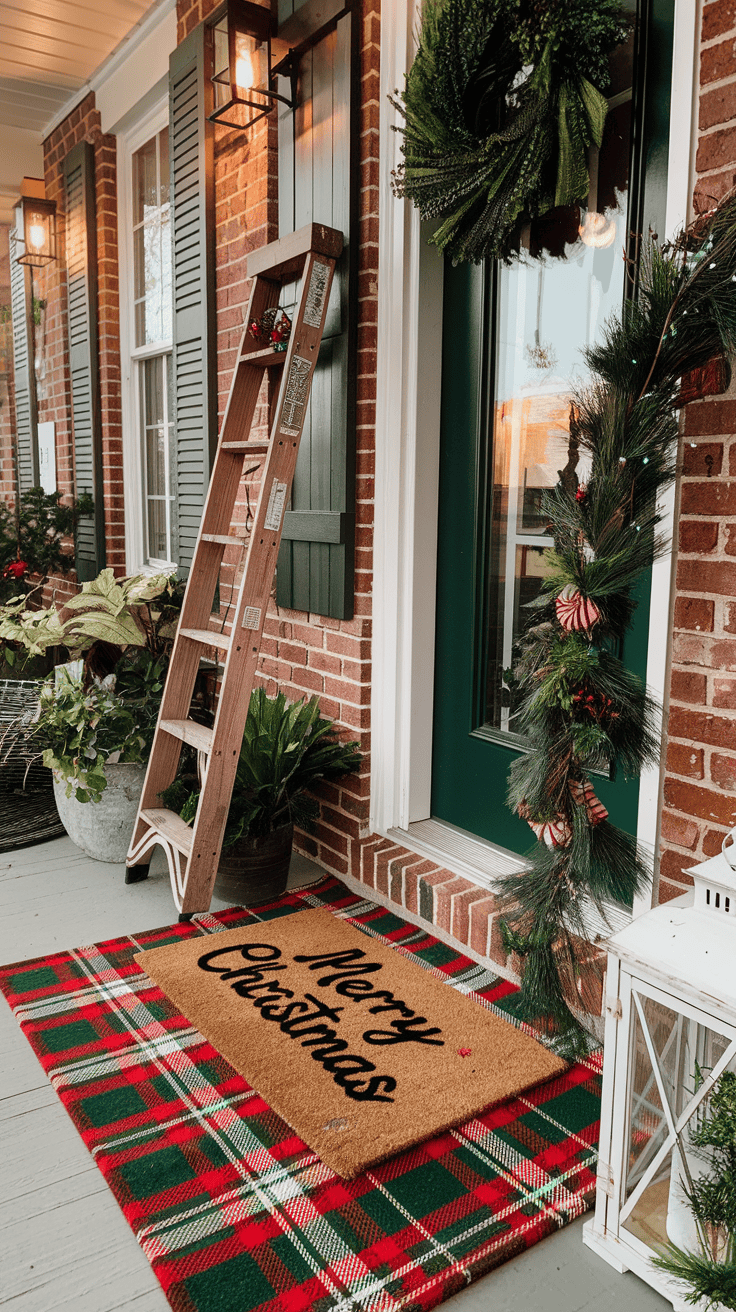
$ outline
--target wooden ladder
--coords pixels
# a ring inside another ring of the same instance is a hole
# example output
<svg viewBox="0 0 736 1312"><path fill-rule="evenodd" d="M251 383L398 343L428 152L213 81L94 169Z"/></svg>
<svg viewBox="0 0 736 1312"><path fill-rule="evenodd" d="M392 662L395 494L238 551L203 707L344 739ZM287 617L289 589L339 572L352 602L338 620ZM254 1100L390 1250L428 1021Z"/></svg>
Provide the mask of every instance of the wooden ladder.
<svg viewBox="0 0 736 1312"><path fill-rule="evenodd" d="M247 256L247 273L253 280L242 338L164 690L139 810L127 859L126 883L147 877L146 857L157 844L165 850L180 921L209 908L217 869L278 554L285 509L288 504L310 390L322 338L335 265L344 245L341 232L313 223ZM161 804L160 794L175 778L183 742L204 755L203 783L193 828ZM282 284L294 279L303 273L298 309L285 352L261 347L249 334L250 324L278 305ZM207 628L225 548L232 544L247 553L229 635ZM206 728L189 718L194 687L204 649L215 647L225 653L213 728ZM231 534L231 521L243 471L255 463L262 466L259 498L248 542ZM248 441L265 371L277 368L283 370L268 443Z"/></svg>

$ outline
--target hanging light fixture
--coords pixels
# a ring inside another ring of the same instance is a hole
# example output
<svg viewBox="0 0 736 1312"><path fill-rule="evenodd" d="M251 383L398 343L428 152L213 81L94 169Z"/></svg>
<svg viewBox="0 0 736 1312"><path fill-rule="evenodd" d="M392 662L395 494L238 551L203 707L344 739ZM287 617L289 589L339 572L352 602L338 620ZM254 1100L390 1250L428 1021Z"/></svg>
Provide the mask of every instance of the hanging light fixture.
<svg viewBox="0 0 736 1312"><path fill-rule="evenodd" d="M20 252L16 258L19 264L42 268L56 259L56 203L46 199L44 182L40 179L24 178L21 187L21 196L15 212L20 216L19 228Z"/></svg>
<svg viewBox="0 0 736 1312"><path fill-rule="evenodd" d="M278 101L293 109L295 97L295 69L292 60L279 64L279 69L291 78L291 99L274 91L271 63L271 40L274 24L270 8L245 0L228 0L226 14L214 27L214 72L212 78L215 94L215 109L209 116L210 121L245 131L275 108Z"/></svg>

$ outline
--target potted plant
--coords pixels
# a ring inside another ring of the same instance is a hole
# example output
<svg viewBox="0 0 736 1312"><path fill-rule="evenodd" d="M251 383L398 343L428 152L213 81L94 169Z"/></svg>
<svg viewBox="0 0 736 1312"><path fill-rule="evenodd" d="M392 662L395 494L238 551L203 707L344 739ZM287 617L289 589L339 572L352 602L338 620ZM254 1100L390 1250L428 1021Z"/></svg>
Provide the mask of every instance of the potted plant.
<svg viewBox="0 0 736 1312"><path fill-rule="evenodd" d="M4 614L5 631L14 627L17 642L27 647L44 642L49 634L65 647L73 659L55 670L55 678L43 685L34 737L45 764L53 771L55 796L62 822L75 843L94 859L123 862L135 819L157 717L180 602L181 586L166 576L137 576L117 581L110 570L104 570L59 611Z"/></svg>
<svg viewBox="0 0 736 1312"><path fill-rule="evenodd" d="M0 602L9 602L11 612L32 614L37 610L42 590L51 574L67 574L74 564L74 556L70 544L81 516L93 513L92 497L87 492L70 505L62 503L59 492L47 493L39 486L25 491L13 507L0 499ZM35 677L47 674L54 663L54 641L50 639L30 650L24 643L17 645L10 636L0 633L2 644L0 664L3 678Z"/></svg>
<svg viewBox="0 0 736 1312"><path fill-rule="evenodd" d="M319 813L319 804L307 791L320 779L334 779L356 770L362 761L355 742L344 743L337 737L332 722L321 717L318 698L289 704L282 692L272 699L260 687L252 692L228 816L215 891L227 900L248 905L274 899L285 892L295 825L310 831ZM183 775L161 794L164 805L176 811L189 823L193 822L200 793L194 777Z"/></svg>
<svg viewBox="0 0 736 1312"><path fill-rule="evenodd" d="M85 686L82 661L76 671L68 666L57 667L55 680L43 684L36 733L43 747L43 763L53 771L54 793L60 817L71 839L93 859L119 862L124 860L135 820L165 675L163 658L155 659L145 650L119 661L120 673L112 673Z"/></svg>
<svg viewBox="0 0 736 1312"><path fill-rule="evenodd" d="M736 1072L725 1071L715 1085L699 1122L690 1135L688 1149L696 1154L703 1169L697 1176L694 1170L689 1169L682 1188L694 1218L698 1242L697 1251L688 1251L672 1243L668 1244L664 1253L653 1259L655 1265L687 1286L686 1301L699 1306L736 1308ZM680 1146L680 1160L688 1160L684 1149ZM697 1081L702 1081L701 1070L696 1070Z"/></svg>

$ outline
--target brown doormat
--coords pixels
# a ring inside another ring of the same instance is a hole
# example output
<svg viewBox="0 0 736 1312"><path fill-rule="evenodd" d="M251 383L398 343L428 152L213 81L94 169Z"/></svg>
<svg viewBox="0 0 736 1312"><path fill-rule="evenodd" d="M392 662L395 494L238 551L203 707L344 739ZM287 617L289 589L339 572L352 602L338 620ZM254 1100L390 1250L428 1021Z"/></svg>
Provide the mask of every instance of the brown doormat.
<svg viewBox="0 0 736 1312"><path fill-rule="evenodd" d="M341 1177L351 1178L370 1165L464 1121L482 1109L562 1072L566 1064L536 1041L406 958L321 908L222 933L205 943L200 938L139 953L135 960L191 1022L319 1157Z"/></svg>

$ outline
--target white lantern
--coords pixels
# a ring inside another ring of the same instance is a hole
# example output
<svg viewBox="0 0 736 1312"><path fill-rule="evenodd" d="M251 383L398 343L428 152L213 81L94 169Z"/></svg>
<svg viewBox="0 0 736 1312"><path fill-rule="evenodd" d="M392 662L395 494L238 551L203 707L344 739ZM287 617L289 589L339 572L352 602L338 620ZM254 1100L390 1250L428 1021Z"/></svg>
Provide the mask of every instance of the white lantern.
<svg viewBox="0 0 736 1312"><path fill-rule="evenodd" d="M725 1070L736 1071L736 829L727 836L721 854L691 870L695 889L642 915L610 939L605 1001L606 1015L601 1133L595 1213L584 1229L585 1243L620 1271L632 1270L670 1300L677 1312L689 1312L688 1287L655 1267L651 1259L662 1253L668 1241L687 1251L698 1251L696 1223L685 1192L708 1167L690 1145L692 1133L707 1106L707 1099Z"/></svg>

